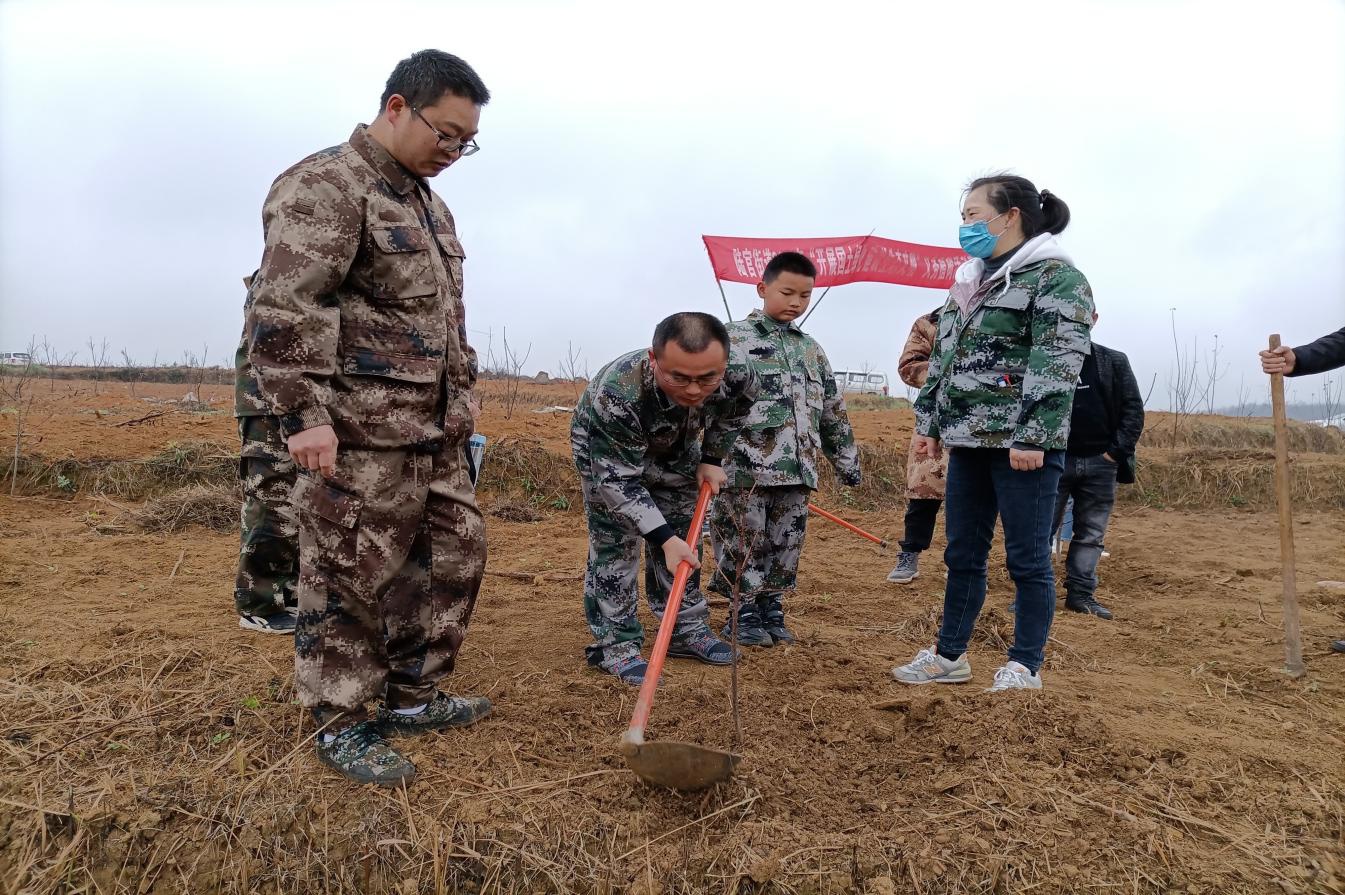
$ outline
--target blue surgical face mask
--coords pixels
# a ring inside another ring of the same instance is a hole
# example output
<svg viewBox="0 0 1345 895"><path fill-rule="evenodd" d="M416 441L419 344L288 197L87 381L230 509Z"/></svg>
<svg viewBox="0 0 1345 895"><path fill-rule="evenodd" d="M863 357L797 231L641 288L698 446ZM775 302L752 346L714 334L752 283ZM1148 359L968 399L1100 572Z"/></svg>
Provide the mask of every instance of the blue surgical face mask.
<svg viewBox="0 0 1345 895"><path fill-rule="evenodd" d="M1000 237L989 232L988 224L1004 214L1004 212L987 221L977 221L962 225L959 229L959 241L962 248L972 257L984 259L990 258Z"/></svg>

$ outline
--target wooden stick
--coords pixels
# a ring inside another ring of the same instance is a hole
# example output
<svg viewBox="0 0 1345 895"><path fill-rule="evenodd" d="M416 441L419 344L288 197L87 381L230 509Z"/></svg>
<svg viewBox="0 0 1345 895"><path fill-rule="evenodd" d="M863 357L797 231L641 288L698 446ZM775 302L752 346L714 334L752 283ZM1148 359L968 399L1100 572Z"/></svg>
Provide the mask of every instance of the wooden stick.
<svg viewBox="0 0 1345 895"><path fill-rule="evenodd" d="M1285 634L1286 671L1291 677L1298 678L1305 673L1302 652L1298 605L1296 600L1295 569L1295 556L1292 525L1291 491L1292 481L1289 465L1288 446L1288 433L1284 392L1283 374L1271 374L1271 392L1275 433L1276 465L1276 485L1281 555L1283 591L1283 622ZM1269 336L1269 346L1272 351L1282 346L1279 333Z"/></svg>

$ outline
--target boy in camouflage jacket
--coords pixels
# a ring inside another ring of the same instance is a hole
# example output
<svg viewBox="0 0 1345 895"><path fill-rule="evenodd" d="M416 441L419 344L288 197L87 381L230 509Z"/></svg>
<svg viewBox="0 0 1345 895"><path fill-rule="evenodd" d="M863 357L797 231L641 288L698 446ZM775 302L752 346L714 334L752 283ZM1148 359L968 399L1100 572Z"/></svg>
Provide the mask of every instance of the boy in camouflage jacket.
<svg viewBox="0 0 1345 895"><path fill-rule="evenodd" d="M717 558L713 589L729 596L739 586L738 643L767 647L796 640L784 621L783 598L796 587L797 569L806 532L808 499L819 483L821 456L826 456L845 485L858 485L861 476L856 442L828 360L820 345L793 323L809 305L817 269L807 256L787 251L770 260L757 287L764 308L728 326L735 356L751 360L762 386L726 464L727 485L714 505L711 528ZM721 633L731 638L732 617Z"/></svg>

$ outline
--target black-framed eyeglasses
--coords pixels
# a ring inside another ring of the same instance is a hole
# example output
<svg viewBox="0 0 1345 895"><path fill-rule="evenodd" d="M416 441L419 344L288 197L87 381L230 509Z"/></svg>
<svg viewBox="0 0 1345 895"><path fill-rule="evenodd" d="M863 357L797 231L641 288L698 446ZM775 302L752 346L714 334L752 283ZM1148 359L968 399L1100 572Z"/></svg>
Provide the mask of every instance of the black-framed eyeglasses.
<svg viewBox="0 0 1345 895"><path fill-rule="evenodd" d="M481 149L475 140L464 142L445 134L432 125L422 114L418 108L410 106L411 111L420 120L436 135L439 148L448 153L459 153L461 157L473 155Z"/></svg>
<svg viewBox="0 0 1345 895"><path fill-rule="evenodd" d="M681 373L665 371L659 366L659 371L668 382L675 386L683 388L687 387L694 383L705 390L711 390L719 384L725 376L725 372L716 372L697 377L691 377Z"/></svg>

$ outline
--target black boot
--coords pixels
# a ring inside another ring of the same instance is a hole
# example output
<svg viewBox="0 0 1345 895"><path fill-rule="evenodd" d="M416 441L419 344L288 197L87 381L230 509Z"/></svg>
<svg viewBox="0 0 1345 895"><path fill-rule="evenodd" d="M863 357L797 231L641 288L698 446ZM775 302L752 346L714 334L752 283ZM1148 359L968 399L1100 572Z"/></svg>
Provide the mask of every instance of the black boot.
<svg viewBox="0 0 1345 895"><path fill-rule="evenodd" d="M1083 597L1067 596L1065 605L1068 610L1092 615L1105 620L1111 620L1113 616L1110 610L1096 601L1093 596Z"/></svg>
<svg viewBox="0 0 1345 895"><path fill-rule="evenodd" d="M796 640L795 635L786 627L781 594L776 594L761 598L758 602L758 607L766 633L770 635L776 644L783 644L792 645Z"/></svg>
<svg viewBox="0 0 1345 895"><path fill-rule="evenodd" d="M763 626L763 620L756 603L750 598L741 598L738 615L737 628L737 643L746 646L772 647L775 641ZM731 614L722 631L722 636L729 641L733 638L732 619Z"/></svg>

